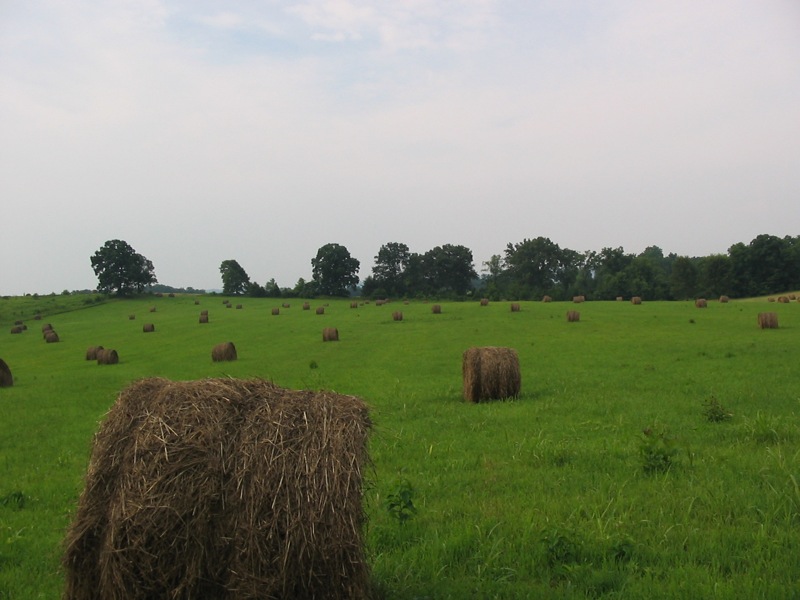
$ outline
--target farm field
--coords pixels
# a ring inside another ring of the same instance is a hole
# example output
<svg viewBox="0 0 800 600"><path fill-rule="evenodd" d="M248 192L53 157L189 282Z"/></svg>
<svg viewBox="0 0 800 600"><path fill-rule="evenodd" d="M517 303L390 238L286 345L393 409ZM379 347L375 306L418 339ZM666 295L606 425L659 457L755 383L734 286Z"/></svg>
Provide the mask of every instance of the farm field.
<svg viewBox="0 0 800 600"><path fill-rule="evenodd" d="M702 310L687 302L520 303L521 312L510 312L510 302L445 302L439 315L423 302L351 305L349 300L312 300L307 311L299 299L230 299L243 309L225 308L222 296L148 298L79 304L57 298L40 321L33 321L36 299L0 299L0 354L15 376L14 386L0 391L0 598L56 598L61 594L60 545L81 489L94 431L120 391L138 378L158 376L182 381L210 377L261 377L288 388L326 389L362 397L372 410L371 467L365 492L367 553L377 589L383 598L783 598L800 596L800 380L796 357L800 328L800 305L751 301L711 302ZM508 346L518 351L522 375L522 395L513 401L468 404L462 400L461 356L472 346ZM101 366L83 359L87 348L96 344L119 351L120 364ZM211 347L232 340L240 357L234 362L212 363ZM778 313L779 329L758 329L757 314L766 311ZM61 341L46 345L40 332L43 323L52 323ZM322 342L324 327L338 328L339 342ZM23 319L29 330L9 335L15 319ZM567 310L580 311L580 321L567 323ZM209 324L198 324L200 310L209 310ZM390 496L405 510L387 510ZM392 320L393 311L403 311L403 321ZM143 333L145 323L153 323L155 332Z"/></svg>

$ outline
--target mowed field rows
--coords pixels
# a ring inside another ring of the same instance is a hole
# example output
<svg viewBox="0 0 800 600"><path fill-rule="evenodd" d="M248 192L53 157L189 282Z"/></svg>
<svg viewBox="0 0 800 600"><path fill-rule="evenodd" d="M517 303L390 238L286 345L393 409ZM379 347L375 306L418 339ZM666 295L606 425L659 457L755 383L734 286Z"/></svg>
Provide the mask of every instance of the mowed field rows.
<svg viewBox="0 0 800 600"><path fill-rule="evenodd" d="M80 492L94 432L121 390L139 378L159 376L181 381L213 377L259 377L293 389L322 389L360 396L370 407L374 427L369 441L372 464L364 492L367 553L378 593L387 598L514 598L655 597L782 598L800 595L800 380L796 366L800 305L751 301L711 302L702 310L689 302L520 303L520 312L511 312L509 302L441 303L441 314L433 314L431 302L361 304L352 309L350 300L312 301L305 311L302 300L232 299L228 309L220 296L180 296L111 301L34 320L34 305L20 304L1 325L0 354L14 374L14 386L0 391L0 598L55 598L62 592L61 543ZM517 350L522 376L522 394L513 401L472 404L462 401L461 354L474 346L504 346ZM84 359L88 347L98 345L117 350L120 364L102 365ZM212 362L211 347L228 340L237 346L237 361ZM766 311L777 313L778 329L759 329L757 315ZM49 322L61 341L45 344L40 329ZM337 328L340 341L323 342L323 328ZM23 319L28 331L9 335L15 319ZM567 322L568 310L580 311L580 321ZM200 310L208 310L209 323L199 323Z"/></svg>

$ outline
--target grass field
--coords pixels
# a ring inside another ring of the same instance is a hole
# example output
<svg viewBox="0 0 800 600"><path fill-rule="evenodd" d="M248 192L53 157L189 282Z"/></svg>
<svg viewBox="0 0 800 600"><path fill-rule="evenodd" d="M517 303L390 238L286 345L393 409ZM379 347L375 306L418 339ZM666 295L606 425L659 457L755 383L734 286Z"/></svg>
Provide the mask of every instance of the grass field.
<svg viewBox="0 0 800 600"><path fill-rule="evenodd" d="M82 298L0 299L0 354L14 373L15 385L0 391L0 598L57 598L61 592L60 542L81 488L93 432L120 390L137 378L263 377L290 388L329 389L362 397L370 406L375 427L369 444L373 466L366 491L368 554L376 585L385 598L783 598L800 596L800 384L796 355L800 329L800 305L753 301L712 302L703 310L688 302L521 303L521 312L512 314L508 303L443 303L439 316L425 303L350 306L350 301L311 301L311 310L303 311L299 299L272 315L280 300L233 299L244 308L224 308L221 296L181 297L104 301ZM509 346L519 351L523 391L517 400L472 405L462 402L461 355L470 346ZM121 364L105 367L84 359L86 348L98 344L118 350ZM211 346L233 340L240 356L236 362L212 363ZM764 310L778 313L780 329L759 330L755 317ZM42 341L41 324L50 322L62 340L54 345ZM322 343L323 327L338 327L341 341ZM7 333L18 318L29 328L22 334ZM565 315L572 308L581 312L580 322L568 324ZM401 500L402 511L386 509L389 497ZM209 324L198 324L199 310L209 309ZM144 323L154 323L155 333L142 333ZM391 312L400 310L405 319L393 322ZM314 314L325 303L325 315Z"/></svg>

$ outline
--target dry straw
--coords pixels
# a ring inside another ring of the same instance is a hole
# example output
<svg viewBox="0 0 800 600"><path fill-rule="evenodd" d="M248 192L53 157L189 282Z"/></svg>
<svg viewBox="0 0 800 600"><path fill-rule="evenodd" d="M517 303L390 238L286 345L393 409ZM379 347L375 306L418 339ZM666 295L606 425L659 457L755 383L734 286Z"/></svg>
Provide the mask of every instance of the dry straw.
<svg viewBox="0 0 800 600"><path fill-rule="evenodd" d="M696 299L695 304L696 308L707 308L707 300L703 298Z"/></svg>
<svg viewBox="0 0 800 600"><path fill-rule="evenodd" d="M480 301L480 306L488 306L489 302L489 299L485 298L482 298Z"/></svg>
<svg viewBox="0 0 800 600"><path fill-rule="evenodd" d="M471 402L480 402L488 400L511 398L519 395L521 384L521 375L518 355L514 349L499 347L474 347L464 351L462 361L463 391L465 400Z"/></svg>
<svg viewBox="0 0 800 600"><path fill-rule="evenodd" d="M511 313L512 312L519 312L521 311L521 307L519 303L512 303L510 306Z"/></svg>
<svg viewBox="0 0 800 600"><path fill-rule="evenodd" d="M432 313L435 314L441 314L441 305L437 304L433 304L435 305L432 305Z"/></svg>
<svg viewBox="0 0 800 600"><path fill-rule="evenodd" d="M780 303L789 303L790 301L788 296L779 296L777 300Z"/></svg>
<svg viewBox="0 0 800 600"><path fill-rule="evenodd" d="M548 295L544 295L541 302L548 303L552 302L552 297Z"/></svg>
<svg viewBox="0 0 800 600"><path fill-rule="evenodd" d="M576 303L581 303L585 302L585 296L583 295L573 296L573 302Z"/></svg>
<svg viewBox="0 0 800 600"><path fill-rule="evenodd" d="M642 298L639 296L633 296L631 299L631 304L636 305L641 305L642 303Z"/></svg>
<svg viewBox="0 0 800 600"><path fill-rule="evenodd" d="M97 354L97 364L102 365L113 365L119 363L119 357L117 351L113 349L101 349Z"/></svg>
<svg viewBox="0 0 800 600"><path fill-rule="evenodd" d="M90 346L87 350L85 356L85 360L89 361L92 360L97 360L98 356L98 353L105 348L102 346Z"/></svg>
<svg viewBox="0 0 800 600"><path fill-rule="evenodd" d="M66 536L63 558L66 600L113 599L215 599L296 598L357 599L374 597L364 550L363 470L368 467L367 440L371 425L366 405L356 397L324 392L285 390L263 380L210 379L177 383L163 379L143 379L123 391L95 435L84 488Z"/></svg>
<svg viewBox="0 0 800 600"><path fill-rule="evenodd" d="M721 303L728 303L730 299L729 298L729 297L725 295L721 295L723 296L720 296L719 301Z"/></svg>
<svg viewBox="0 0 800 600"><path fill-rule="evenodd" d="M393 321L402 321L403 319L403 313L400 311L394 311L392 314Z"/></svg>
<svg viewBox="0 0 800 600"><path fill-rule="evenodd" d="M153 332L155 331L155 327L153 323L148 323L143 325L143 331L144 333Z"/></svg>
<svg viewBox="0 0 800 600"><path fill-rule="evenodd" d="M566 313L568 323L569 322L579 322L580 320L580 312L572 310L571 310Z"/></svg>
<svg viewBox="0 0 800 600"><path fill-rule="evenodd" d="M5 361L0 357L0 387L13 387L13 376L9 367Z"/></svg>
<svg viewBox="0 0 800 600"><path fill-rule="evenodd" d="M778 318L777 313L773 312L762 312L764 313L759 313L757 318L758 324L761 329L778 329Z"/></svg>
<svg viewBox="0 0 800 600"><path fill-rule="evenodd" d="M238 356L235 346L232 342L224 342L213 347L211 355L214 362L232 361L237 360Z"/></svg>
<svg viewBox="0 0 800 600"><path fill-rule="evenodd" d="M339 333L337 328L333 328L327 327L329 328L323 328L322 335L323 342L334 341L339 341Z"/></svg>

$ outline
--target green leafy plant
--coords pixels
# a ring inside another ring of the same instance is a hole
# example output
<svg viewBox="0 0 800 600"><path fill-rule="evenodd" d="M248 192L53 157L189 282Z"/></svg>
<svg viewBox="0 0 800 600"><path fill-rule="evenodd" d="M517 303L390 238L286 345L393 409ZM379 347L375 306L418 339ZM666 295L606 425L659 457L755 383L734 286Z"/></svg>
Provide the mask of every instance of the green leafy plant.
<svg viewBox="0 0 800 600"><path fill-rule="evenodd" d="M651 474L668 471L673 464L678 451L674 438L670 435L667 426L654 426L643 429L640 441L640 454L642 461L642 468L646 474Z"/></svg>
<svg viewBox="0 0 800 600"><path fill-rule="evenodd" d="M707 421L716 423L723 422L732 418L732 414L728 412L714 396L713 396L704 403L703 413L707 420Z"/></svg>
<svg viewBox="0 0 800 600"><path fill-rule="evenodd" d="M403 479L392 493L387 496L387 501L386 506L388 513L402 525L416 515L417 511L413 501L415 493L414 489L408 480Z"/></svg>

